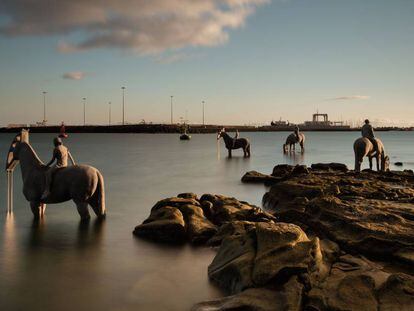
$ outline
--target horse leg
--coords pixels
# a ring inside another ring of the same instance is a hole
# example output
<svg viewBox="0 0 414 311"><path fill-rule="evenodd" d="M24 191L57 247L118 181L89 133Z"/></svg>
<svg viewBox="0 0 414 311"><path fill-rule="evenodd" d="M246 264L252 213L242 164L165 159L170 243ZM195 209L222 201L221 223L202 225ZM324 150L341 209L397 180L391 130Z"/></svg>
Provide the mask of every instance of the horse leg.
<svg viewBox="0 0 414 311"><path fill-rule="evenodd" d="M90 201L89 204L98 218L105 218L105 210L102 210L101 206L94 201Z"/></svg>
<svg viewBox="0 0 414 311"><path fill-rule="evenodd" d="M376 157L376 161L377 171L380 171L379 155L377 151Z"/></svg>
<svg viewBox="0 0 414 311"><path fill-rule="evenodd" d="M232 156L232 151L230 147L228 150L228 157L231 158Z"/></svg>
<svg viewBox="0 0 414 311"><path fill-rule="evenodd" d="M371 171L372 169L373 164L372 161L373 163L372 158L370 155L369 160L369 166Z"/></svg>
<svg viewBox="0 0 414 311"><path fill-rule="evenodd" d="M304 150L304 145L301 141L300 145L301 149L301 153L304 153L305 149Z"/></svg>
<svg viewBox="0 0 414 311"><path fill-rule="evenodd" d="M46 210L46 206L48 206L44 203L41 203L40 207L41 211L41 215L44 216Z"/></svg>
<svg viewBox="0 0 414 311"><path fill-rule="evenodd" d="M88 208L88 203L86 202L75 202L77 207L78 212L81 218L81 220L85 220L90 219L90 216Z"/></svg>
<svg viewBox="0 0 414 311"><path fill-rule="evenodd" d="M43 217L44 213L43 208L41 203L39 202L31 201L30 204L31 210L33 214L35 219L39 219L39 218Z"/></svg>

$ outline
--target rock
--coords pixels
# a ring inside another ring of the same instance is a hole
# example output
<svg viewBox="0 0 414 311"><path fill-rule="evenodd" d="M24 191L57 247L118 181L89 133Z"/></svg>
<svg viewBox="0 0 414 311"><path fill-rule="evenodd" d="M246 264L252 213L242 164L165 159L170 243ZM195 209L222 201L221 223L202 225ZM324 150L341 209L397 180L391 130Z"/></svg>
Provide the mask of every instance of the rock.
<svg viewBox="0 0 414 311"><path fill-rule="evenodd" d="M250 288L239 294L219 299L208 301L197 304L190 311L231 311L238 310L261 311L268 311L301 310L290 308L289 303L292 301L285 301L280 298L282 298L279 292L264 288Z"/></svg>
<svg viewBox="0 0 414 311"><path fill-rule="evenodd" d="M228 233L223 239L217 255L209 267L209 277L231 293L237 293L249 287L264 287L274 283L281 285L285 283L293 276L307 273L311 282L315 282L325 278L330 268L324 261L318 238L310 240L304 232L297 225L282 223L267 223L263 222L253 223L245 223L240 222L232 226L228 225L222 229Z"/></svg>
<svg viewBox="0 0 414 311"><path fill-rule="evenodd" d="M401 310L412 310L414 306L414 281L413 277L403 274L391 274L383 271L381 266L366 259L346 255L341 257L339 261L333 265L329 276L318 286L313 287L308 294L308 302L306 307L312 310Z"/></svg>
<svg viewBox="0 0 414 311"><path fill-rule="evenodd" d="M223 240L216 256L208 268L208 275L210 279L217 283L220 287L225 289L231 293L238 293L248 288L253 287L252 272L256 253L255 244L254 232L252 231L242 235L234 235L227 237Z"/></svg>
<svg viewBox="0 0 414 311"><path fill-rule="evenodd" d="M284 178L288 176L293 171L294 167L295 166L284 164L280 164L282 165L278 165L273 168L273 171L271 175L278 178Z"/></svg>
<svg viewBox="0 0 414 311"><path fill-rule="evenodd" d="M403 166L403 162L395 162L394 165L397 166Z"/></svg>
<svg viewBox="0 0 414 311"><path fill-rule="evenodd" d="M177 243L182 243L186 241L186 232L184 219L182 213L176 208L168 206L162 207L152 211L150 217L143 222L143 224L136 226L134 231L134 235L154 240L158 242Z"/></svg>
<svg viewBox="0 0 414 311"><path fill-rule="evenodd" d="M293 170L292 169L291 175L296 175L309 174L309 171L307 167L305 166L307 165L296 165Z"/></svg>
<svg viewBox="0 0 414 311"><path fill-rule="evenodd" d="M219 246L222 242L224 238L234 236L242 236L247 234L247 232L251 231L255 228L255 224L254 222L242 221L232 221L234 222L230 222L226 223L219 227L218 231L207 243L207 245L212 246Z"/></svg>
<svg viewBox="0 0 414 311"><path fill-rule="evenodd" d="M399 273L391 275L383 285L378 291L378 298L380 306L379 310L394 310L405 311L414 310L414 278L405 274Z"/></svg>
<svg viewBox="0 0 414 311"><path fill-rule="evenodd" d="M293 278L279 290L264 288L254 288L248 289L236 295L210 301L200 303L194 306L191 310L194 311L208 311L241 310L264 311L297 311L301 310L303 285L294 278Z"/></svg>
<svg viewBox="0 0 414 311"><path fill-rule="evenodd" d="M253 281L256 287L264 286L272 280L277 283L283 283L291 277L289 276L320 270L322 269L322 256L319 244L319 240L317 239L311 241L303 231L297 225L282 223L271 224L265 223L257 223L256 227L257 251L254 263L253 274Z"/></svg>
<svg viewBox="0 0 414 311"><path fill-rule="evenodd" d="M192 193L180 193L182 194L178 194L177 197L180 198L189 199L198 200L198 198L196 194Z"/></svg>
<svg viewBox="0 0 414 311"><path fill-rule="evenodd" d="M285 181L273 185L263 199L266 208L271 209L282 221L295 223L315 233L322 238L326 237L339 244L341 248L352 253L357 252L364 255L383 260L387 258L403 263L414 264L414 208L412 204L414 193L414 188L411 175L403 172L396 173L392 172L382 174L363 172L358 175L336 171L322 172L312 171L309 175L297 177L291 176ZM308 201L301 199L305 197Z"/></svg>
<svg viewBox="0 0 414 311"><path fill-rule="evenodd" d="M173 197L171 198L167 198L158 202L152 207L151 211L167 206L174 207L178 207L180 206L189 204L198 206L201 204L196 199L192 198L185 198Z"/></svg>
<svg viewBox="0 0 414 311"><path fill-rule="evenodd" d="M214 224L220 226L227 222L234 221L250 221L254 222L267 221L276 221L276 217L264 211L260 208L256 206L248 204L248 203L236 200L237 199L218 195L213 197L209 197L209 202L213 204L213 206L210 211L209 220Z"/></svg>
<svg viewBox="0 0 414 311"><path fill-rule="evenodd" d="M203 244L209 240L217 232L217 228L209 220L205 218L202 208L198 206L188 204L180 206L179 209L184 216L187 234L189 241L194 244Z"/></svg>
<svg viewBox="0 0 414 311"><path fill-rule="evenodd" d="M335 171L347 172L348 171L348 167L344 164L340 163L318 163L316 164L312 164L311 166L312 170L322 170L326 171L330 170Z"/></svg>
<svg viewBox="0 0 414 311"><path fill-rule="evenodd" d="M255 171L249 171L242 177L241 181L245 183L264 183L262 184L270 185L280 181L280 178L277 178L270 175L266 175Z"/></svg>

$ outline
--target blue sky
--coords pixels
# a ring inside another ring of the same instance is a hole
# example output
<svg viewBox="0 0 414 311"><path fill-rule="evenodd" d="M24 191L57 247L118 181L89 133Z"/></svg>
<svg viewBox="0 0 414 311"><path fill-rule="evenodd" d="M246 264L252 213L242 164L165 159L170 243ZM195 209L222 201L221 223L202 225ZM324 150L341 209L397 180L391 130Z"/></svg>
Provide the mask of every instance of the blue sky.
<svg viewBox="0 0 414 311"><path fill-rule="evenodd" d="M159 20L151 21L152 12L159 12L165 1L156 0L148 16L143 13L130 15L114 4L113 10L132 22L124 26L138 29L130 36L127 28L125 40L119 40L119 33L105 27L103 33L111 35L103 40L87 40L95 35L92 25L101 17L94 8L81 14L57 7L49 13L57 18L36 15L40 7L34 7L32 17L20 12L18 7L13 7L15 2L24 3L28 0L5 1L6 5L0 8L0 70L0 124L17 123L33 123L42 119L42 90L47 91L47 112L49 123L82 123L82 98L87 97L87 123L104 124L108 119L108 102L112 102L113 120L118 123L121 119L121 86L126 86L126 109L128 122L146 121L170 122L169 105L170 95L174 95L175 120L185 116L186 111L190 122L201 123L201 101L206 100L206 118L208 123L229 124L266 123L281 117L290 121L303 121L318 109L331 115L331 119L358 120L368 117L380 123L413 124L414 106L414 0L289 0L264 3L260 0L246 0L238 6L222 9L220 2L214 9L214 17L207 21L215 33L206 32L193 17L196 13L204 17L210 8L190 8L187 13L174 12L175 24L157 27ZM184 25L194 27L190 37L175 31ZM140 12L141 1L128 0L130 6ZM8 32L3 30L13 21L21 27ZM141 31L152 40L150 45L138 38ZM81 76L79 80L62 78L65 74ZM58 24L66 18L71 22L67 25ZM220 13L229 11L231 15L222 17ZM187 10L185 0L179 9ZM209 0L214 4L221 1Z"/></svg>

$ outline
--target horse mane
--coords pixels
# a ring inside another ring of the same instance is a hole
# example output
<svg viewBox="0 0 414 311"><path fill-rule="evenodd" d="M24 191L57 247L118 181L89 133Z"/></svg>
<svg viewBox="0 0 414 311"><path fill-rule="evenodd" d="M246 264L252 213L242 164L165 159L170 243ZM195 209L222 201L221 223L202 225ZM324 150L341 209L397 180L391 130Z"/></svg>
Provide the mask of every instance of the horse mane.
<svg viewBox="0 0 414 311"><path fill-rule="evenodd" d="M21 142L21 145L27 147L28 151L30 152L34 159L34 160L38 162L39 167L43 167L45 166L41 159L39 158L37 154L33 148L29 143L25 142Z"/></svg>

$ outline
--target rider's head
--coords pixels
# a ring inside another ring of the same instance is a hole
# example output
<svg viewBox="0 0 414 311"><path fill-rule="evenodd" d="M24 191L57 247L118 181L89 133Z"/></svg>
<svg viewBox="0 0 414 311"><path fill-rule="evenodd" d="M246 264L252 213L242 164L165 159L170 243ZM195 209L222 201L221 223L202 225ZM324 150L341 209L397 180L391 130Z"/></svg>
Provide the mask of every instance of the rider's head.
<svg viewBox="0 0 414 311"><path fill-rule="evenodd" d="M53 142L56 147L63 144L61 139L59 137L55 137L53 141Z"/></svg>
<svg viewBox="0 0 414 311"><path fill-rule="evenodd" d="M366 118L364 122L366 123L364 124L369 124L371 122L367 119Z"/></svg>

